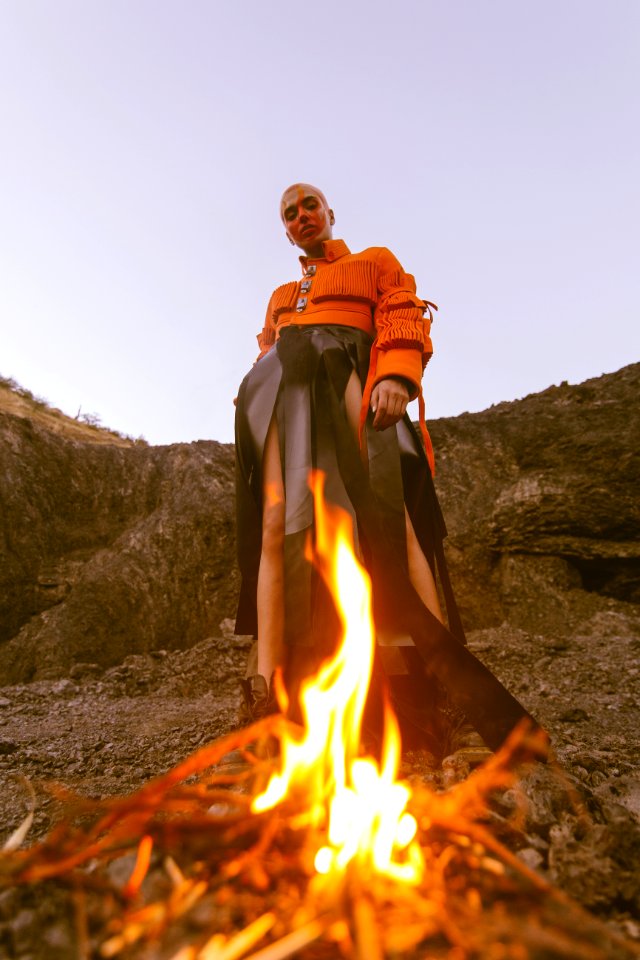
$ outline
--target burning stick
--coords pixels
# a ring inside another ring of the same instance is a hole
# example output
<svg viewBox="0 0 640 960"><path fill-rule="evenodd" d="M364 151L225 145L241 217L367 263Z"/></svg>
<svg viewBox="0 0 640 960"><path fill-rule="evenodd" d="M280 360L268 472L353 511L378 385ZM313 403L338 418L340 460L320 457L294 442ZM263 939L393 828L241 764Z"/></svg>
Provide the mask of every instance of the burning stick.
<svg viewBox="0 0 640 960"><path fill-rule="evenodd" d="M225 942L223 937L216 935L204 946L198 955L198 960L239 960L257 943L261 940L272 927L276 921L275 913L270 912L263 915L241 932Z"/></svg>
<svg viewBox="0 0 640 960"><path fill-rule="evenodd" d="M320 938L329 926L329 921L317 918L247 958L245 960L283 960L294 955Z"/></svg>
<svg viewBox="0 0 640 960"><path fill-rule="evenodd" d="M15 777L25 788L29 797L29 809L27 815L21 823L6 841L1 849L5 852L9 852L18 849L24 841L33 823L36 806L36 797L35 792L31 783L27 778L20 774Z"/></svg>
<svg viewBox="0 0 640 960"><path fill-rule="evenodd" d="M138 849L136 862L131 876L123 889L123 894L125 897L132 898L136 896L145 877L149 867L153 845L153 840L150 836L145 835L140 842Z"/></svg>

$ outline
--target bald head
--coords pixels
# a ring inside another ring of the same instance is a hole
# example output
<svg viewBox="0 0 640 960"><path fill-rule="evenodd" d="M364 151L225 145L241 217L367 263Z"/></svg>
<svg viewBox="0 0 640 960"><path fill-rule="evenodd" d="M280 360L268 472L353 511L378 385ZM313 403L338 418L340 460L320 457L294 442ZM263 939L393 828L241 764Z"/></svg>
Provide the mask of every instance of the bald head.
<svg viewBox="0 0 640 960"><path fill-rule="evenodd" d="M280 212L282 217L288 200L295 199L299 201L306 195L316 196L328 210L328 203L324 194L319 188L307 183L295 183L285 189L282 195L280 205Z"/></svg>
<svg viewBox="0 0 640 960"><path fill-rule="evenodd" d="M310 184L296 183L287 188L282 195L280 206L280 214L290 241L302 249L307 256L323 257L323 242L332 239L332 229L335 219L333 212L329 207L326 198L320 189Z"/></svg>

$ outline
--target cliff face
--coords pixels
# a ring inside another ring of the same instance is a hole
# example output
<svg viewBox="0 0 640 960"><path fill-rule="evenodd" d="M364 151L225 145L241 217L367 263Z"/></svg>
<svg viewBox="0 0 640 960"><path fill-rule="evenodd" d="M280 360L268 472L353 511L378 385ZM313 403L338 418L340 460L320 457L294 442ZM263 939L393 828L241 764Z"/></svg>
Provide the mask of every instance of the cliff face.
<svg viewBox="0 0 640 960"><path fill-rule="evenodd" d="M81 426L60 414L39 416L3 388L0 394L0 684L64 676L77 664L113 665L132 653L185 648L215 633L221 620L234 615L238 584L235 562L232 446L206 442L152 448ZM636 409L640 372L640 363L577 386L562 386L481 412L432 422L431 430L437 455L437 485L449 528L448 553L465 623L470 630L508 622L523 629L562 635L600 609L640 600L640 507L636 496L640 469L640 434Z"/></svg>
<svg viewBox="0 0 640 960"><path fill-rule="evenodd" d="M0 679L3 683L64 675L78 661L108 666L133 653L187 647L216 631L219 623L232 610L237 589L234 563L233 448L213 442L152 448L115 439L105 442L104 431L87 431L80 437L72 431L53 429L43 420L0 410Z"/></svg>
<svg viewBox="0 0 640 960"><path fill-rule="evenodd" d="M640 602L640 503L637 496L640 477L640 419L632 412L637 409L640 381L640 363L576 386L561 385L516 402L501 404L481 413L436 421L431 425L438 466L437 484L449 530L449 555L466 623L472 628L491 626L505 619L526 629L565 633L609 599L634 603Z"/></svg>

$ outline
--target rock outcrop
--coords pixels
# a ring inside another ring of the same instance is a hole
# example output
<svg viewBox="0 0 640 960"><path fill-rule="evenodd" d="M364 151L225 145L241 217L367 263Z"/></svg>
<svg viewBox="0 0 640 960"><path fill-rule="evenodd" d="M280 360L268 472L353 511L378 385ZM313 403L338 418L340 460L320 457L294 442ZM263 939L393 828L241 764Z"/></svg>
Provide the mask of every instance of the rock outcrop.
<svg viewBox="0 0 640 960"><path fill-rule="evenodd" d="M77 662L111 666L130 654L152 650L186 648L210 635L233 607L237 588L234 558L233 447L210 442L154 447L131 443L105 442L102 430L82 437L52 429L39 419L0 411L0 681L6 683L66 675Z"/></svg>
<svg viewBox="0 0 640 960"><path fill-rule="evenodd" d="M114 665L132 654L186 648L216 633L220 621L234 615L238 584L235 562L232 446L210 441L153 448L81 425L54 411L38 414L3 385L0 394L0 684L66 676L76 664ZM437 485L449 529L447 548L465 625L470 629L497 627L506 621L524 630L562 636L599 611L640 601L640 506L636 495L640 473L640 427L634 415L640 381L640 363L576 386L563 385L483 412L438 420L430 426L437 454Z"/></svg>
<svg viewBox="0 0 640 960"><path fill-rule="evenodd" d="M640 420L634 415L640 391L640 363L576 386L560 385L511 403L502 403L483 412L434 421L430 427L437 455L437 485L449 530L448 553L465 623L471 629L494 626L506 620L525 629L569 633L576 624L602 607L603 598L630 603L640 602Z"/></svg>

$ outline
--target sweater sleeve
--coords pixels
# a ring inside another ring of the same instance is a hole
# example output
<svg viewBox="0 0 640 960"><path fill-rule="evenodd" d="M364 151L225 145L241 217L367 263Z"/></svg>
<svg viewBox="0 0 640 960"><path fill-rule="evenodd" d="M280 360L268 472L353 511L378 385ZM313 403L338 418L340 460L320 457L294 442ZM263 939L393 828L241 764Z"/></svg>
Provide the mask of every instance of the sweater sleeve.
<svg viewBox="0 0 640 960"><path fill-rule="evenodd" d="M377 286L378 298L374 314L376 332L375 345L379 350L374 384L389 377L401 377L413 384L412 398L418 394L423 370L432 354L432 343L429 335L431 320L430 304L417 296L415 281L412 275L405 273L400 263L388 249L381 248L378 258L378 271Z"/></svg>
<svg viewBox="0 0 640 960"><path fill-rule="evenodd" d="M274 290L267 308L264 326L261 332L257 337L260 352L257 358L259 360L269 351L276 341L276 329L281 315L292 311L295 307L299 286L294 280L280 286Z"/></svg>
<svg viewBox="0 0 640 960"><path fill-rule="evenodd" d="M261 359L271 348L275 342L276 336L275 326L272 321L272 317L273 313L272 309L273 295L268 304L264 325L262 330L256 337L260 351L257 360Z"/></svg>

